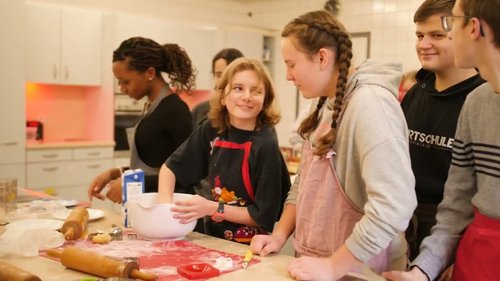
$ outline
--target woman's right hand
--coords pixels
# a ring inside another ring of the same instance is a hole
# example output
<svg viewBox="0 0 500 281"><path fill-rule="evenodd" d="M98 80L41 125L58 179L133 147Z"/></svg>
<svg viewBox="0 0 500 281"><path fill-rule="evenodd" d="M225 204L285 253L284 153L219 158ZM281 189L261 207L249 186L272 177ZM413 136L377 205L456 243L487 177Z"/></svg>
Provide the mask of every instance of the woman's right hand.
<svg viewBox="0 0 500 281"><path fill-rule="evenodd" d="M253 253L258 254L263 257L271 253L275 253L279 252L285 243L286 239L284 240L274 235L255 235L252 239L250 244L250 248Z"/></svg>
<svg viewBox="0 0 500 281"><path fill-rule="evenodd" d="M108 184L113 180L121 176L121 172L119 168L113 168L105 171L100 174L95 178L93 180L89 186L88 189L88 196L90 201L92 201L93 197L103 200L105 199L105 196L101 194L101 192L107 184Z"/></svg>

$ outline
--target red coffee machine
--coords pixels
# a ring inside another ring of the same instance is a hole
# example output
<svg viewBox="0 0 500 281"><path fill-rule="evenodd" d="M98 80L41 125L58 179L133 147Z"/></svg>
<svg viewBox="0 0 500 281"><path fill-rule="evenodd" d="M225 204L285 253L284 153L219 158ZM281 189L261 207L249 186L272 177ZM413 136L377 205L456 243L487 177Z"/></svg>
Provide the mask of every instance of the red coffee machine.
<svg viewBox="0 0 500 281"><path fill-rule="evenodd" d="M43 123L39 121L28 120L27 122L26 120L26 139L29 140L35 140L39 141L43 140Z"/></svg>

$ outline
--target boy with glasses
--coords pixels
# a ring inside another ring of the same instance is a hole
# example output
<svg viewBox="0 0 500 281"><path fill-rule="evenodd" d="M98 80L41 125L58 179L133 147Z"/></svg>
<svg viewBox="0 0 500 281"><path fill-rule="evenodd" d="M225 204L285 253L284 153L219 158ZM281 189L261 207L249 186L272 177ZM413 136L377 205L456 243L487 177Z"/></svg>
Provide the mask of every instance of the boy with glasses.
<svg viewBox="0 0 500 281"><path fill-rule="evenodd" d="M414 14L414 21L416 25L416 51L422 67L416 74L417 83L408 91L401 104L410 131L409 140L409 145L412 168L416 181L415 188L418 204L411 222L406 234L410 249L410 259L414 259L418 254L419 247L423 239L429 235L431 229L436 223L435 217L437 210L437 206L443 199L444 186L452 159L451 150L459 114L466 97L471 91L484 82L473 68L463 69L455 66L453 46L447 31L443 30L441 23L441 16L450 16L455 0L425 0Z"/></svg>
<svg viewBox="0 0 500 281"><path fill-rule="evenodd" d="M436 226L432 230L432 235L423 240L420 255L413 261L410 272L384 272L384 277L394 281L403 280L434 280L443 269L455 260L452 281L498 280L500 273L500 209L498 205L500 201L500 47L500 19L498 15L500 4L499 0L457 0L451 15L443 18L444 28L451 30L450 34L455 50L455 62L457 66L465 68L476 67L487 82L477 88L468 96L460 114L452 154L452 162L445 188L444 198L438 209Z"/></svg>

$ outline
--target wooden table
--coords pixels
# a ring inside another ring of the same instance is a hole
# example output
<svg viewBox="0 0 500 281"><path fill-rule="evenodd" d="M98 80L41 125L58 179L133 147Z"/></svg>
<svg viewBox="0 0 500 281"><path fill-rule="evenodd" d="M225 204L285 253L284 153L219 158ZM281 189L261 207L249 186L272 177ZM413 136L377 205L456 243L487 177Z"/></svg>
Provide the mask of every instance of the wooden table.
<svg viewBox="0 0 500 281"><path fill-rule="evenodd" d="M294 280L287 274L287 265L294 257L281 254L276 254L265 257L258 257L260 262L243 270L237 270L233 272L221 275L212 280L270 280L276 281L283 280ZM42 257L33 257L27 258L15 256L8 256L4 257L0 257L0 260L16 266L34 274L38 276L43 280L54 281L72 281L91 276L91 275L82 273L66 268L58 262ZM214 249L223 249L223 251L234 254L240 255L248 249L249 246L193 232L186 237L186 239L201 246ZM106 210L104 218L93 222L89 222L88 227L88 232L91 233L99 229L107 231L111 229L112 224L122 225L122 217L119 212L111 210ZM369 277L366 279L375 281L384 279L376 275L367 268L364 273ZM365 280L346 277L341 280ZM4 232L4 227L0 227L0 233Z"/></svg>

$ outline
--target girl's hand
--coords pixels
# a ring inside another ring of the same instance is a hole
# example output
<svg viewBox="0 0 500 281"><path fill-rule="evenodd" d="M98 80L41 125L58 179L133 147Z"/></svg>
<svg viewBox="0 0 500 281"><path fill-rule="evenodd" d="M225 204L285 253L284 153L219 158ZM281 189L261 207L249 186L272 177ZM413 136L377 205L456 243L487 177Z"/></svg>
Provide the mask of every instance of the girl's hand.
<svg viewBox="0 0 500 281"><path fill-rule="evenodd" d="M334 268L330 258L322 258L310 257L304 256L291 261L288 267L288 273L297 280L324 280L326 281L337 280Z"/></svg>
<svg viewBox="0 0 500 281"><path fill-rule="evenodd" d="M286 242L276 236L270 235L255 235L252 239L250 244L250 248L253 253L258 254L263 257L271 253L276 253L280 251L280 250Z"/></svg>
<svg viewBox="0 0 500 281"><path fill-rule="evenodd" d="M88 193L89 201L92 201L93 197L95 197L101 200L105 200L105 196L101 194L102 189L109 183L113 180L120 177L121 174L119 169L117 168L113 168L115 169L109 169L105 171L100 174L95 178L93 180L89 186L88 189Z"/></svg>
<svg viewBox="0 0 500 281"><path fill-rule="evenodd" d="M407 272L401 271L393 271L381 273L383 277L389 280L396 281L429 281L428 277L417 267L416 266L411 269L411 270Z"/></svg>
<svg viewBox="0 0 500 281"><path fill-rule="evenodd" d="M171 209L172 212L174 212L174 218L180 219L180 223L188 223L199 218L210 215L214 214L217 210L218 204L217 202L208 200L198 195L194 195L191 199L182 201L175 201L175 205Z"/></svg>
<svg viewBox="0 0 500 281"><path fill-rule="evenodd" d="M113 180L110 184L109 189L106 194L106 197L110 200L115 203L122 203L122 183L121 178L120 178Z"/></svg>

